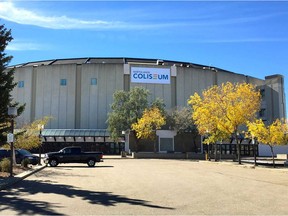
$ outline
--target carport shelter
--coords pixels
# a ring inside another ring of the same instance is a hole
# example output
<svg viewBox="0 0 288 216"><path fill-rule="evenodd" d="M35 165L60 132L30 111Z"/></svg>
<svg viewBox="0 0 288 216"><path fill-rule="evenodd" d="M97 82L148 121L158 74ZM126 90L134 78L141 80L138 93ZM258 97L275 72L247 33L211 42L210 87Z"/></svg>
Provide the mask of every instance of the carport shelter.
<svg viewBox="0 0 288 216"><path fill-rule="evenodd" d="M42 151L45 152L58 151L64 147L73 146L80 146L83 151L101 151L105 154L120 154L123 149L124 151L125 141L125 136L119 138L118 143L111 139L109 131L105 129L44 129L41 134L42 138Z"/></svg>

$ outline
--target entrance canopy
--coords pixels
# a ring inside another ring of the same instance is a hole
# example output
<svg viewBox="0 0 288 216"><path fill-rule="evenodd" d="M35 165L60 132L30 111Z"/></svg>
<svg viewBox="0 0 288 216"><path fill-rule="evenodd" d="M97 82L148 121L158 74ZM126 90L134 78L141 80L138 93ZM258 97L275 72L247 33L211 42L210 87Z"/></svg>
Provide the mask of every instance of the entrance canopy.
<svg viewBox="0 0 288 216"><path fill-rule="evenodd" d="M108 130L104 129L44 129L41 134L44 142L115 142L114 140L110 138L110 134ZM125 142L124 136L117 141L120 142Z"/></svg>

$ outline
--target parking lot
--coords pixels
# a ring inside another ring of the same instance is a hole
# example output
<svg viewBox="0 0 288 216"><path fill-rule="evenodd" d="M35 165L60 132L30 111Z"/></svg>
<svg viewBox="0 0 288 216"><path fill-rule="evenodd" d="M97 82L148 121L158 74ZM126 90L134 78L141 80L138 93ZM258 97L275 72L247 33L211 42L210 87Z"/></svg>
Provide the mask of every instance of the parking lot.
<svg viewBox="0 0 288 216"><path fill-rule="evenodd" d="M10 214L81 215L194 215L231 215L240 214L245 215L249 214L282 215L288 213L287 199L288 195L288 169L257 168L253 169L247 165L238 165L229 163L217 162L174 160L140 159L108 159L91 169L85 164L74 164L60 165L55 168L48 167L19 183L9 190L0 192L0 215Z"/></svg>

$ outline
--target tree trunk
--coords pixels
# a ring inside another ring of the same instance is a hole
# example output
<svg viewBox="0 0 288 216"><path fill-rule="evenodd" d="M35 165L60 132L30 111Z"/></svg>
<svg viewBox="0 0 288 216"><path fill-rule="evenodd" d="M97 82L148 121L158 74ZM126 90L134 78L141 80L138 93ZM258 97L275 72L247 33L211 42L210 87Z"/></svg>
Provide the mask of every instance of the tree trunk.
<svg viewBox="0 0 288 216"><path fill-rule="evenodd" d="M254 165L257 166L257 162L256 151L256 141L253 145L253 149L254 159Z"/></svg>
<svg viewBox="0 0 288 216"><path fill-rule="evenodd" d="M236 133L236 140L237 150L238 160L238 164L241 164L241 147Z"/></svg>
<svg viewBox="0 0 288 216"><path fill-rule="evenodd" d="M271 150L272 158L273 164L273 168L275 168L275 163L274 152L273 147L274 146L270 145L269 146Z"/></svg>

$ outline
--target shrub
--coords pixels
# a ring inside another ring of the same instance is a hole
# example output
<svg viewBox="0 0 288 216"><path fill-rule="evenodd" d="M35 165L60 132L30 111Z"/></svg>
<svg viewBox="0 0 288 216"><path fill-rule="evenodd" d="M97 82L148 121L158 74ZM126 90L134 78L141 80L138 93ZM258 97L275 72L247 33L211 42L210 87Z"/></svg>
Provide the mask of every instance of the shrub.
<svg viewBox="0 0 288 216"><path fill-rule="evenodd" d="M6 158L5 158L1 160L0 163L0 170L3 172L9 172L10 170L10 159Z"/></svg>
<svg viewBox="0 0 288 216"><path fill-rule="evenodd" d="M27 168L29 163L30 163L30 160L28 158L24 158L21 162L21 166Z"/></svg>

